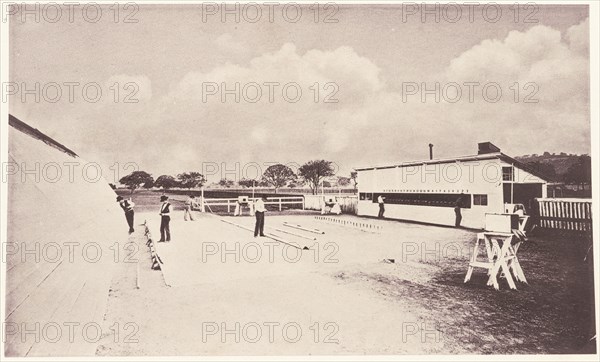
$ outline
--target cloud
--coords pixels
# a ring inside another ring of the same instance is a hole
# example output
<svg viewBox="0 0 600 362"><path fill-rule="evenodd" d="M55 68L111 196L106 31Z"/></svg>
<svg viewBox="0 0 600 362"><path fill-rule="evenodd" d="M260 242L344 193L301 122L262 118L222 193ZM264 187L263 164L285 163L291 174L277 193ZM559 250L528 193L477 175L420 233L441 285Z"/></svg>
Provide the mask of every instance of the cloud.
<svg viewBox="0 0 600 362"><path fill-rule="evenodd" d="M492 105L483 103L472 109L470 125L492 138L502 139L505 146L518 152L540 152L539 148L559 150L577 149L581 152L589 152L590 145L589 122L589 57L587 52L588 24L587 19L580 24L570 27L563 36L560 31L544 25L535 26L523 32L512 30L504 40L488 39L467 50L451 61L444 74L446 80L489 82L499 82L505 93L500 103ZM532 94L537 103L524 103L525 97ZM519 101L515 103L515 95Z"/></svg>
<svg viewBox="0 0 600 362"><path fill-rule="evenodd" d="M390 89L382 79L380 68L371 60L358 54L352 47L344 46L332 50L312 49L301 54L293 43L286 43L276 50L256 57L243 64L224 64L203 72L195 71L187 73L161 101L170 117L174 117L186 132L173 132L170 137L185 140L189 132L200 135L203 144L217 144L226 146L197 149L197 154L213 159L292 161L301 163L313 158L331 158L349 167L362 164L426 158L428 142L434 143L440 157L476 153L476 142L489 140L516 154L538 152L544 149L579 149L585 152L589 147L588 57L582 53L581 45L585 38L586 22L569 29L564 36L558 30L540 24L525 31L512 31L503 39L486 39L449 61L438 78L441 83L471 81L483 83L494 81L502 85L503 94L501 102L490 104L477 95L475 103L466 102L466 95L456 104L428 102L422 103L418 95L404 103L400 91ZM265 93L257 103L245 102L242 88L251 82L262 86L265 82L298 83L303 93L299 103L286 102L281 95L281 85L277 89L274 102L270 103ZM323 98L327 93L321 85L335 83L337 103L323 103ZM220 90L203 103L202 96L207 81L219 85ZM226 94L224 103L221 84L233 91L235 82L240 84L238 103L231 94ZM524 97L534 93L538 103L523 103ZM519 103L514 101L513 84L517 84ZM316 102L313 86L316 82L320 87ZM534 83L537 87L526 87L526 83ZM178 104L177 110L166 105Z"/></svg>
<svg viewBox="0 0 600 362"><path fill-rule="evenodd" d="M588 20L563 32L540 24L524 31L511 31L503 39L486 39L460 53L457 57L440 62L440 72L434 78L440 83L473 81L478 83L499 82L503 91L502 101L495 103L482 101L480 87L474 103L467 102L465 94L458 103L434 102L430 96L424 104L418 94L404 102L401 90L392 88L384 81L385 75L376 62L349 46L301 51L294 43L283 43L277 48L237 63L232 60L245 57L225 54L249 54L230 34L224 34L214 40L224 61L216 66L191 70L171 83L165 92L153 94L151 80L142 75L121 74L110 78L106 82L123 84L132 81L139 85L139 104L90 105L87 113L75 118L86 122L81 140L96 137L104 142L85 146L103 160L134 161L142 168L156 175L202 169L202 163L211 162L233 169L235 163L294 162L300 164L312 159L329 159L341 166L343 172L357 166L428 158L428 143L434 143L436 157L449 157L476 153L476 142L492 141L509 154L539 153L545 150L589 153L589 57L587 48ZM285 98L283 90L290 83L300 88L301 96L297 103ZM525 103L522 99L533 91L538 103ZM509 87L517 83L519 103L514 101L514 90ZM251 101L257 90L262 93L256 102ZM534 83L538 89L524 88L527 83ZM323 102L327 96L336 99L333 103ZM276 84L271 95L267 83Z"/></svg>
<svg viewBox="0 0 600 362"><path fill-rule="evenodd" d="M295 45L291 43L285 43L276 51L266 53L250 60L247 66L228 63L214 68L207 72L194 71L186 74L180 82L174 86L169 97L185 99L195 99L206 92L207 83L226 84L231 90L237 82L242 87L251 83L262 85L267 82L272 82L280 85L276 91L281 93L281 87L287 84L295 83L299 84L303 93L302 99L309 102L326 96L333 92L335 87L324 89L326 83L334 83L344 96L346 101L359 101L370 94L383 88L383 83L380 78L380 69L368 59L360 56L350 47L341 47L331 51L324 51L315 49L307 51L304 55L299 54ZM317 97L315 97L316 90L312 87L317 83L321 89ZM268 101L266 95L259 100ZM267 91L268 87L263 87L262 91ZM295 95L290 92L292 98Z"/></svg>
<svg viewBox="0 0 600 362"><path fill-rule="evenodd" d="M579 24L571 26L567 31L566 38L569 42L570 49L575 52L579 53L585 56L589 56L589 18L587 18Z"/></svg>

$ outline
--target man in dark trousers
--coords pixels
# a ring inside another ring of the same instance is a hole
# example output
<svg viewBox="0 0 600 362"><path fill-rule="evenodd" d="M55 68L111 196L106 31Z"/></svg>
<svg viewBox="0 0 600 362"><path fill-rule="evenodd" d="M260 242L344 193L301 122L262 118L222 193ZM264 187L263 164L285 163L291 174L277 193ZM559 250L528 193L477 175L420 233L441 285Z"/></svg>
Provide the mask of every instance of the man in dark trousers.
<svg viewBox="0 0 600 362"><path fill-rule="evenodd" d="M160 211L161 219L160 230L161 238L158 242L170 242L170 230L169 226L170 222L170 214L171 204L167 201L168 197L164 195L160 198L161 203L162 202Z"/></svg>
<svg viewBox="0 0 600 362"><path fill-rule="evenodd" d="M378 218L383 218L385 210L384 201L385 198L383 196L379 195L377 199L379 205L379 209Z"/></svg>
<svg viewBox="0 0 600 362"><path fill-rule="evenodd" d="M267 199L263 196L262 198L258 199L255 203L254 207L256 220L255 226L254 237L260 236L259 235L264 238L264 218L266 209L265 207L264 200Z"/></svg>
<svg viewBox="0 0 600 362"><path fill-rule="evenodd" d="M460 226L462 219L461 209L463 206L463 201L464 195L465 194L461 193L455 203L454 212L455 210L455 227L460 227L461 225Z"/></svg>
<svg viewBox="0 0 600 362"><path fill-rule="evenodd" d="M125 215L129 228L129 234L133 233L134 231L134 212L133 207L136 205L130 200L126 200L121 196L117 196L116 200L117 200L124 211Z"/></svg>

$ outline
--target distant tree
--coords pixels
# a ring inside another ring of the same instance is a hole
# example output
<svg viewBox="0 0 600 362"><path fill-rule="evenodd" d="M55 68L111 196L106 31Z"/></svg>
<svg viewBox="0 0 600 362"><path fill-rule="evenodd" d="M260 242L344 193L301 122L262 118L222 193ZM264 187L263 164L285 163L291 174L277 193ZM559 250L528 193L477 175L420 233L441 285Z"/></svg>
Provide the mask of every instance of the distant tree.
<svg viewBox="0 0 600 362"><path fill-rule="evenodd" d="M289 182L294 181L297 177L290 167L286 166L282 164L276 164L268 167L263 174L262 178L266 183L275 188L275 193L277 193L277 189L285 186Z"/></svg>
<svg viewBox="0 0 600 362"><path fill-rule="evenodd" d="M151 180L149 180L142 185L142 187L146 189L149 189L155 186L153 185L155 184L153 179Z"/></svg>
<svg viewBox="0 0 600 362"><path fill-rule="evenodd" d="M223 179L221 179L218 184L220 185L218 186L226 187L228 188L234 185L234 181L233 180L229 180L225 178Z"/></svg>
<svg viewBox="0 0 600 362"><path fill-rule="evenodd" d="M543 154L543 156L551 156L551 154L547 151L546 150Z"/></svg>
<svg viewBox="0 0 600 362"><path fill-rule="evenodd" d="M331 183L329 181L323 180L322 183L323 187L329 188L332 187Z"/></svg>
<svg viewBox="0 0 600 362"><path fill-rule="evenodd" d="M286 186L290 188L295 188L299 186L294 182L291 182Z"/></svg>
<svg viewBox="0 0 600 362"><path fill-rule="evenodd" d="M130 174L121 178L119 182L124 185L129 189L130 189L132 194L137 188L143 185L147 185L149 183L153 183L153 179L151 175L144 171L135 171Z"/></svg>
<svg viewBox="0 0 600 362"><path fill-rule="evenodd" d="M189 189L197 187L201 187L206 181L205 176L198 172L186 172L177 175L177 178L181 187Z"/></svg>
<svg viewBox="0 0 600 362"><path fill-rule="evenodd" d="M250 188L258 185L258 182L255 180L242 178L238 183L240 186Z"/></svg>
<svg viewBox="0 0 600 362"><path fill-rule="evenodd" d="M336 182L338 186L343 187L350 185L351 181L350 177L338 176Z"/></svg>
<svg viewBox="0 0 600 362"><path fill-rule="evenodd" d="M358 179L358 175L357 171L352 171L350 174L350 179L351 179L353 183L355 193L357 191Z"/></svg>
<svg viewBox="0 0 600 362"><path fill-rule="evenodd" d="M564 182L583 186L587 184L591 184L591 158L586 155L579 157L577 162L570 166L564 176Z"/></svg>
<svg viewBox="0 0 600 362"><path fill-rule="evenodd" d="M557 175L556 172L555 168L552 164L548 163L544 163L539 161L532 161L527 163L528 166L534 170L552 179L555 179Z"/></svg>
<svg viewBox="0 0 600 362"><path fill-rule="evenodd" d="M173 176L167 175L162 175L158 177L154 183L154 186L162 189L165 190L178 186L178 182Z"/></svg>
<svg viewBox="0 0 600 362"><path fill-rule="evenodd" d="M322 178L333 176L334 174L334 170L332 164L332 162L324 160L313 160L306 163L299 168L299 173L302 178L306 181L311 189L313 194L318 194L318 187L321 182Z"/></svg>

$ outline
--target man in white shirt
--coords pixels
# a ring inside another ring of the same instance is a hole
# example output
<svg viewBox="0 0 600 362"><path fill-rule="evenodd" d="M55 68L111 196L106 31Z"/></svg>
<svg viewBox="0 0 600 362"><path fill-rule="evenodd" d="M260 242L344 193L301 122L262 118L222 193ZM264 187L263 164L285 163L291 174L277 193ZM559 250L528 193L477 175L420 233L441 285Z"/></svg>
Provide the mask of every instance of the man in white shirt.
<svg viewBox="0 0 600 362"><path fill-rule="evenodd" d="M381 195L379 195L377 199L377 201L379 205L379 211L378 218L383 218L384 216L385 209L384 206L384 200L385 198Z"/></svg>
<svg viewBox="0 0 600 362"><path fill-rule="evenodd" d="M188 214L191 221L195 220L193 216L192 210L192 206L196 203L194 194L187 197L189 198L185 201L184 221L188 221Z"/></svg>
<svg viewBox="0 0 600 362"><path fill-rule="evenodd" d="M260 236L264 238L264 217L266 210L264 202L267 198L263 196L263 197L256 200L254 204L254 208L256 220L255 226L254 237Z"/></svg>

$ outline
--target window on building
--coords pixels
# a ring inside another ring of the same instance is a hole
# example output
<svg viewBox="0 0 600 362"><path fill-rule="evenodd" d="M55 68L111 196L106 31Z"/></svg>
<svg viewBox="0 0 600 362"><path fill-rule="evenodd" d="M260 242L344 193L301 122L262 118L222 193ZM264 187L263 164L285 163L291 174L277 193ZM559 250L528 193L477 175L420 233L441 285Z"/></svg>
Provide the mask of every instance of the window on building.
<svg viewBox="0 0 600 362"><path fill-rule="evenodd" d="M502 167L502 171L503 181L514 181L513 167L512 166L508 166L506 167Z"/></svg>
<svg viewBox="0 0 600 362"><path fill-rule="evenodd" d="M359 199L362 200L367 200L371 201L373 198L373 194L371 193L360 193L359 195Z"/></svg>
<svg viewBox="0 0 600 362"><path fill-rule="evenodd" d="M455 193L442 194L434 193L376 193L372 199L367 197L368 200L372 200L373 204L377 202L377 196L383 196L386 204L414 205L416 206L455 207L459 198L460 202L461 208L471 208L471 194L462 194L462 196Z"/></svg>
<svg viewBox="0 0 600 362"><path fill-rule="evenodd" d="M473 204L476 205L483 206L487 206L488 204L488 198L486 194L474 194L473 197Z"/></svg>

